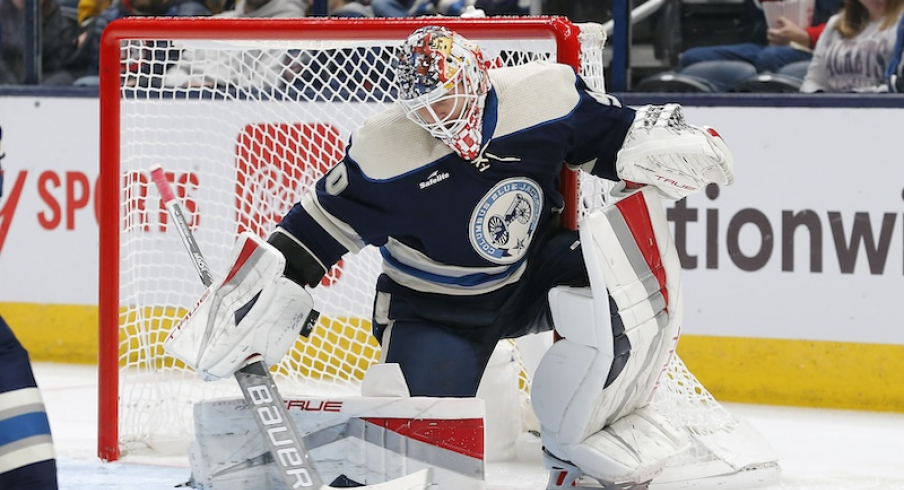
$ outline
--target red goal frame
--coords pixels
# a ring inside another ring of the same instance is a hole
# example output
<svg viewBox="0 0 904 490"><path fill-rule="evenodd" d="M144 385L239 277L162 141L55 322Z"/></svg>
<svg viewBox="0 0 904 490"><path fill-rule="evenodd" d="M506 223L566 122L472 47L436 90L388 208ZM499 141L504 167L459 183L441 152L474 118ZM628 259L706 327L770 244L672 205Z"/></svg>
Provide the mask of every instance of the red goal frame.
<svg viewBox="0 0 904 490"><path fill-rule="evenodd" d="M120 264L119 251L121 218L120 213L121 182L120 159L121 46L124 41L169 39L174 40L222 39L241 40L258 40L263 38L277 40L311 39L328 40L385 38L401 39L418 27L431 24L446 26L468 37L484 39L552 39L556 42L557 62L580 68L580 29L564 17L508 17L473 19L449 18L349 19L327 18L281 19L149 18L133 17L114 21L105 29L100 46L100 112L99 226L100 230L98 383L98 429L97 454L103 460L112 461L120 459L119 436L119 326ZM578 216L577 196L578 183L576 174L563 167L563 193L574 204L565 218L565 226L576 228Z"/></svg>

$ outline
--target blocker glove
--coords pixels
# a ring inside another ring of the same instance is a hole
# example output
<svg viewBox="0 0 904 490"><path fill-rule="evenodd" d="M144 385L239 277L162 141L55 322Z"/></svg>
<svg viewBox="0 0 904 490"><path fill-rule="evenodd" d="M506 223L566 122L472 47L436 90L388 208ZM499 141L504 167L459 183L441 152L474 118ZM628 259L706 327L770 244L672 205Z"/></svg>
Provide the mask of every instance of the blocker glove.
<svg viewBox="0 0 904 490"><path fill-rule="evenodd" d="M285 258L276 248L255 235L244 231L235 244L232 264L224 278L209 287L196 306L170 333L164 344L164 350L196 370L201 378L208 381L229 377L244 366L250 357L259 354L268 366L279 362L294 345L300 333L316 321L317 314L313 309L313 298L305 288L284 276Z"/></svg>

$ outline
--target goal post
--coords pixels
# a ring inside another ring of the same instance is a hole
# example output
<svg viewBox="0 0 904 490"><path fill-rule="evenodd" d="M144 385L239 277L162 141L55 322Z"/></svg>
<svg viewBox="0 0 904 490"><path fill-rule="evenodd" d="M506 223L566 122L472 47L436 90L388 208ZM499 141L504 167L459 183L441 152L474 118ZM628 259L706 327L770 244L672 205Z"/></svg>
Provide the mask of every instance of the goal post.
<svg viewBox="0 0 904 490"><path fill-rule="evenodd" d="M265 235L300 196L300 187L309 185L340 157L349 133L367 116L393 102L391 66L394 51L411 31L426 24L442 24L477 42L508 66L542 58L576 67L592 86L602 89L604 32L600 25L578 25L560 17L462 19L458 18L350 19L322 18L282 19L149 18L135 17L111 22L101 40L100 93L101 118L98 456L105 460L117 460L123 452L148 448L164 452L170 438L187 433L191 401L222 394L217 386L198 386L184 367L162 355L160 344L167 331L201 294L187 260L178 254L178 242L150 184L148 167L161 163L185 207L187 218L214 267L224 264L236 233L247 229ZM313 379L327 391L352 391L368 366L378 358L379 348L369 335L369 312L379 256L364 253L344 259L314 292L317 305L325 314L311 342L299 344L273 372L281 386L290 378ZM562 169L566 195L577 196L577 174ZM567 225L576 227L578 206L572 206Z"/></svg>

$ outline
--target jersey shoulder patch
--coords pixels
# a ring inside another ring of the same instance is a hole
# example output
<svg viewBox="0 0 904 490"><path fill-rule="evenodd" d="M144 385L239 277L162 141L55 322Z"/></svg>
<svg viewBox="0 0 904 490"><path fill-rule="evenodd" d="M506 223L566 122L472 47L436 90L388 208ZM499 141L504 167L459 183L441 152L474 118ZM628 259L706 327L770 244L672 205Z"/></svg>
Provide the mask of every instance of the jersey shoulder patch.
<svg viewBox="0 0 904 490"><path fill-rule="evenodd" d="M539 61L513 67L490 70L491 80L499 98L499 112L496 136L502 136L555 119L564 117L574 109L580 97L576 88L577 78L573 69L566 65Z"/></svg>
<svg viewBox="0 0 904 490"><path fill-rule="evenodd" d="M452 153L450 148L408 119L399 105L395 104L390 108L369 118L353 134L347 155L356 162L365 176L375 180L388 180L415 170Z"/></svg>

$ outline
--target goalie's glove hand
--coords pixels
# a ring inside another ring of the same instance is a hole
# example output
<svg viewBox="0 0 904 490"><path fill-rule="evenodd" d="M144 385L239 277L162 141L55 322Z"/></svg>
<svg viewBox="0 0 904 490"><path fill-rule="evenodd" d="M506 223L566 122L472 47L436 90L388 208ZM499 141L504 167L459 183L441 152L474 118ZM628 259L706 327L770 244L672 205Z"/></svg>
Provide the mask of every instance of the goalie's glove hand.
<svg viewBox="0 0 904 490"><path fill-rule="evenodd" d="M628 182L651 185L656 188L664 198L678 200L702 189L708 184L731 185L734 181L732 155L719 134L713 128L688 125L685 121L679 104L668 104L661 106L645 106L636 112L634 123L627 133L622 149L617 153L616 172L622 180L612 194L618 197L625 194L625 188Z"/></svg>
<svg viewBox="0 0 904 490"><path fill-rule="evenodd" d="M196 370L201 378L208 381L229 377L244 366L251 356L259 354L268 366L279 362L292 347L303 329L310 329L310 324L316 320L312 296L304 287L283 276L285 268L285 258L277 249L258 237L246 232L241 234L235 246L232 264L225 278L209 287L196 306L170 333L164 343L164 350Z"/></svg>

